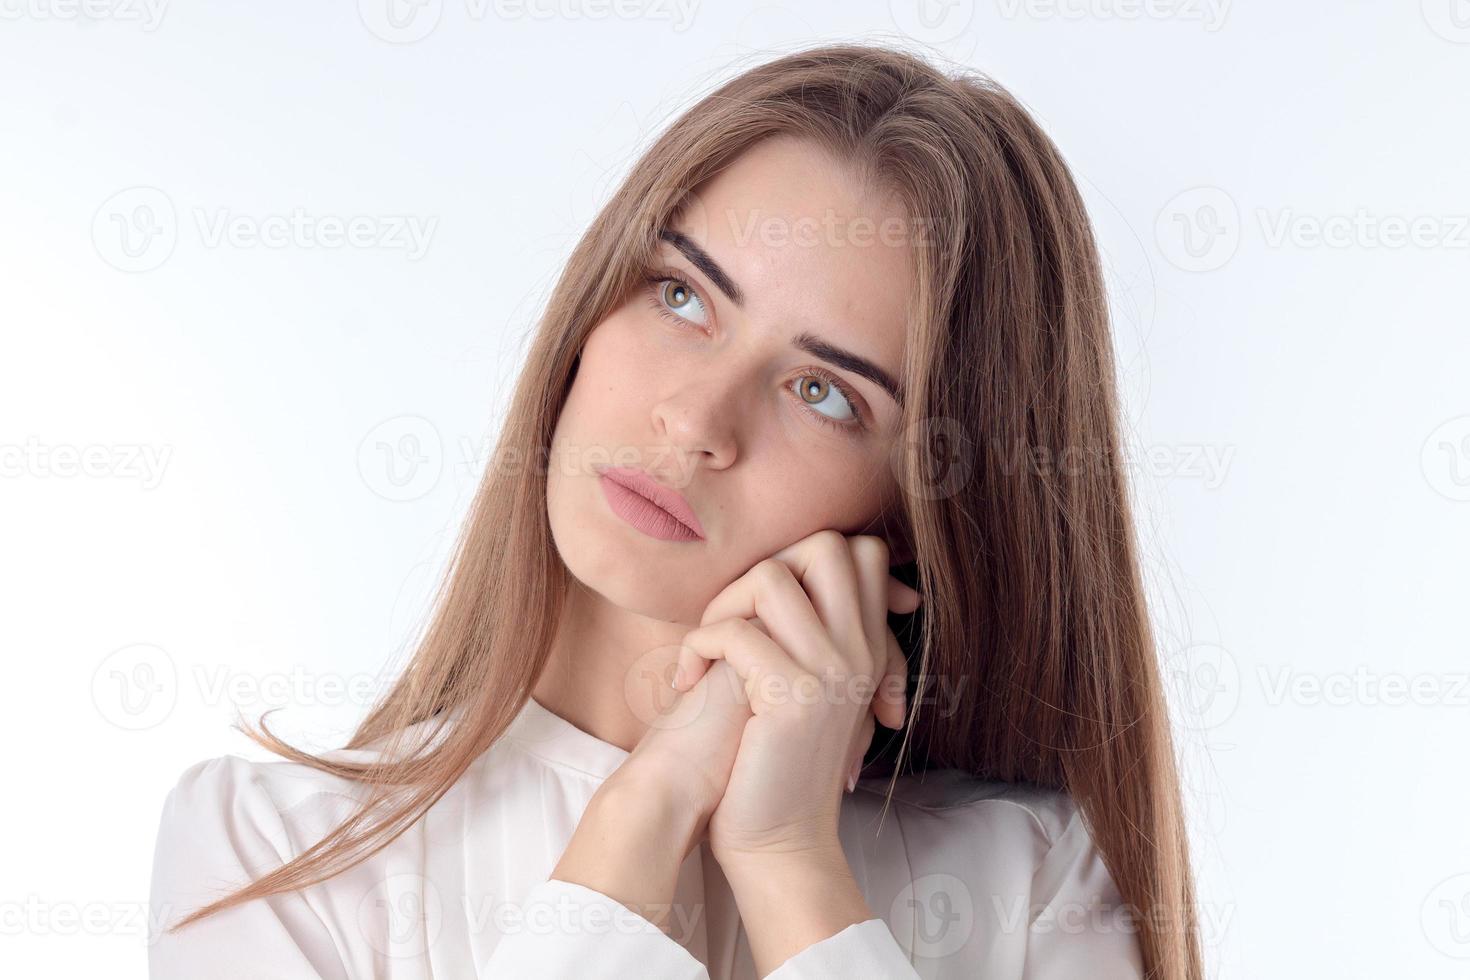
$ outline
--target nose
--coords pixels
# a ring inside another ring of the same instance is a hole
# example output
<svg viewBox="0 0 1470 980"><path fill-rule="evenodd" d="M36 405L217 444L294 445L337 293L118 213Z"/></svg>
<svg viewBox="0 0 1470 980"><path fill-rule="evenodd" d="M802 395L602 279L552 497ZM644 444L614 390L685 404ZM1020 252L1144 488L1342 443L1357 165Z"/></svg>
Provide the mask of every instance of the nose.
<svg viewBox="0 0 1470 980"><path fill-rule="evenodd" d="M736 458L737 432L741 409L737 400L720 386L702 379L679 386L678 390L655 402L652 411L653 430L674 450L683 469L682 476L691 477L695 466L711 469L728 468Z"/></svg>

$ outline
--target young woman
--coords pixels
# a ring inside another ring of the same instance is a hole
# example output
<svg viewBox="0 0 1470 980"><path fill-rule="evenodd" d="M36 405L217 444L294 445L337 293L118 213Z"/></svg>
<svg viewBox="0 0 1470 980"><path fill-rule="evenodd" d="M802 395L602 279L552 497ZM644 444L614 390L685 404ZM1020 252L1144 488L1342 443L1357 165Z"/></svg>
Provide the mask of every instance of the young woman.
<svg viewBox="0 0 1470 980"><path fill-rule="evenodd" d="M546 311L426 633L406 671L342 750L315 756L249 731L286 761L253 763L228 754L187 769L166 802L155 860L152 914L170 927L150 946L154 977L999 978L1200 978L1201 971L1180 796L1120 465L1111 341L1097 254L1079 194L1057 149L1006 91L980 76L950 76L903 52L857 45L812 49L751 68L690 108L646 152L576 248Z"/></svg>

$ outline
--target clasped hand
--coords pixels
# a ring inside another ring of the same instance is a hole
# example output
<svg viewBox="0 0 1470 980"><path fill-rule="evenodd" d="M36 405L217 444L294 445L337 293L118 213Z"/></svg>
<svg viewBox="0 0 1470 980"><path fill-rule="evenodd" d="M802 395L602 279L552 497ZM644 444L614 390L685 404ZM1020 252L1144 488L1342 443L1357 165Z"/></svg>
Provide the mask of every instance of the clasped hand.
<svg viewBox="0 0 1470 980"><path fill-rule="evenodd" d="M660 760L662 778L680 782L679 796L708 815L704 833L720 863L752 856L832 855L837 849L837 816L843 791L856 775L878 723L900 730L905 714L906 664L899 644L887 622L887 612L911 613L919 607L920 595L889 573L889 547L882 538L823 529L762 560L721 591L705 608L699 627L684 636L673 685L680 693L680 724L651 728L628 761Z"/></svg>

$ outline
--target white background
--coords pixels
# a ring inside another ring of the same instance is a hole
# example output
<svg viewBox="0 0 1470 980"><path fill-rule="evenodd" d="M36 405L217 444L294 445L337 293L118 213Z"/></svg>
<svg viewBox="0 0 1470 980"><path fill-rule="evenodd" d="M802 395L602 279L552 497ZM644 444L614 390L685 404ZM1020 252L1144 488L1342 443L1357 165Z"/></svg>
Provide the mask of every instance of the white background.
<svg viewBox="0 0 1470 980"><path fill-rule="evenodd" d="M1469 127L1470 9L1462 0L1269 4L1104 0L769 5L631 0L623 7L432 0L391 22L386 3L130 5L119 0L0 0L0 638L7 803L0 818L0 971L7 975L144 975L148 872L162 798L184 767L222 752L265 757L228 723L280 704L275 727L320 748L335 744L406 649L470 496L527 336L568 251L630 162L675 112L740 68L824 40L869 39L921 46L994 75L1032 109L1076 170L1107 255L1145 561L1177 712L1212 977L1461 977L1470 966L1470 840L1463 755L1470 731L1465 554L1470 543ZM367 242L330 247L321 231L272 245L215 230L269 228L299 212L306 221L363 219ZM394 228L406 218L424 232L417 246Z"/></svg>

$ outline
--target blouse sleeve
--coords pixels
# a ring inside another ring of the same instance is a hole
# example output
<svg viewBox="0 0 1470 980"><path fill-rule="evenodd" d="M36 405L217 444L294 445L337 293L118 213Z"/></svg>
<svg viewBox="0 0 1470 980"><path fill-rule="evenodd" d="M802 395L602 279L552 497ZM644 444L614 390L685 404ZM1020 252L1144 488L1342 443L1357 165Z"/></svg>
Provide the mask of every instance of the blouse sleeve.
<svg viewBox="0 0 1470 980"><path fill-rule="evenodd" d="M523 914L518 928L505 935L495 947L480 974L486 980L623 980L629 976L652 980L709 980L709 975L701 961L652 922L607 895L583 885L552 878L533 887L521 904Z"/></svg>
<svg viewBox="0 0 1470 980"><path fill-rule="evenodd" d="M861 977L870 980L919 980L919 975L882 918L873 918L847 927L835 934L806 947L789 958L768 975L764 980L829 980L833 978Z"/></svg>
<svg viewBox="0 0 1470 980"><path fill-rule="evenodd" d="M163 931L183 917L292 858L278 809L265 791L249 774L249 764L241 758L223 756L196 764L184 772L166 799L155 846L149 900L150 913L149 974L152 980L195 980L200 977L235 978L349 978L328 929L299 892L287 892L245 902L191 923L176 932Z"/></svg>

